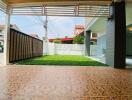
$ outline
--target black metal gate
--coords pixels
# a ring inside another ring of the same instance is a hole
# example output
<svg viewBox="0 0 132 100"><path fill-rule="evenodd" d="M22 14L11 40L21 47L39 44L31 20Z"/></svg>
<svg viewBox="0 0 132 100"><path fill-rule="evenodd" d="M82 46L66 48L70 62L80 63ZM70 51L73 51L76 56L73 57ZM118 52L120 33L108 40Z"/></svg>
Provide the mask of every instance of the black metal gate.
<svg viewBox="0 0 132 100"><path fill-rule="evenodd" d="M39 39L32 37L31 36L26 34L13 29L10 29L10 37L9 52L9 62L14 62L16 61L25 59L30 58L41 56L43 55L43 41Z"/></svg>

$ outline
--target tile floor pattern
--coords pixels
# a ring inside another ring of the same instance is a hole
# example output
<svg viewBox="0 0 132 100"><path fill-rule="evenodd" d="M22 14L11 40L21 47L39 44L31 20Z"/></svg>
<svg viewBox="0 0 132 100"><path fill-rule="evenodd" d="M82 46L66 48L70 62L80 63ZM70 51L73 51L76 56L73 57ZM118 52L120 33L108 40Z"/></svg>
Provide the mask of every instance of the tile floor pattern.
<svg viewBox="0 0 132 100"><path fill-rule="evenodd" d="M0 100L132 100L132 70L130 69L123 70L106 67L75 67L59 66L55 67L51 66L23 66L17 65L19 66L8 66L0 67Z"/></svg>

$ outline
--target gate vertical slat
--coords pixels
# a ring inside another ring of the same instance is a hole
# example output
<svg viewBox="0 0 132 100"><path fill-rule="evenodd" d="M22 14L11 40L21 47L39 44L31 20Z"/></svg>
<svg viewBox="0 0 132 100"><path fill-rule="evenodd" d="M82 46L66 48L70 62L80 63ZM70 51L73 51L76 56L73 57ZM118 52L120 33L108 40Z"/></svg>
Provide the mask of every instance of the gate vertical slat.
<svg viewBox="0 0 132 100"><path fill-rule="evenodd" d="M27 36L25 36L25 41L24 48L25 50L24 59L27 58Z"/></svg>
<svg viewBox="0 0 132 100"><path fill-rule="evenodd" d="M20 34L18 34L18 39L17 40L18 46L17 50L18 48L18 54L17 58L19 61L19 57L20 49L20 44L19 46L20 42L19 40Z"/></svg>
<svg viewBox="0 0 132 100"><path fill-rule="evenodd" d="M23 45L24 41L23 43L24 38L22 33L21 45L22 47L22 52L21 50L22 55L21 59L24 59L24 49Z"/></svg>
<svg viewBox="0 0 132 100"><path fill-rule="evenodd" d="M24 51L24 60L26 57L26 36L22 36L24 37L24 45L23 43Z"/></svg>
<svg viewBox="0 0 132 100"><path fill-rule="evenodd" d="M21 60L22 52L21 53L22 50L21 41L22 43L21 39L22 37L20 33L19 42L20 47L19 56L19 60Z"/></svg>
<svg viewBox="0 0 132 100"><path fill-rule="evenodd" d="M9 55L10 55L9 58L10 56L9 60L12 60L13 58L13 34L11 32L10 37L10 43L9 50L10 48Z"/></svg>
<svg viewBox="0 0 132 100"><path fill-rule="evenodd" d="M14 36L13 47L14 47L13 50L13 60L15 60L16 52L16 36L15 32L13 32Z"/></svg>

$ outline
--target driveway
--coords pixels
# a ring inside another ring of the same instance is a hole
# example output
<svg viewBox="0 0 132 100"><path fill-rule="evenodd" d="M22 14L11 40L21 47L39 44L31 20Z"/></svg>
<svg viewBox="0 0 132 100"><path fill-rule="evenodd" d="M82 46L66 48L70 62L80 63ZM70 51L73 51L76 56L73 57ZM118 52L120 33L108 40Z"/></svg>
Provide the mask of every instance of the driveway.
<svg viewBox="0 0 132 100"><path fill-rule="evenodd" d="M125 70L110 68L112 67L88 67L58 66L41 66L37 65L33 66L17 65L12 65L8 66L0 67L0 100L96 100L132 100L132 70L130 69L123 69Z"/></svg>

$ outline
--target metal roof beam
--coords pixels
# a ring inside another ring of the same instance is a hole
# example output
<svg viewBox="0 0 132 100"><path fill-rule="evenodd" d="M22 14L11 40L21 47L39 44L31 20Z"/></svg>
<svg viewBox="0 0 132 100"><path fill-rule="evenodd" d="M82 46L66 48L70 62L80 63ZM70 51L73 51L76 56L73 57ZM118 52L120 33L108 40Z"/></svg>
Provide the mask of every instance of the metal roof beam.
<svg viewBox="0 0 132 100"><path fill-rule="evenodd" d="M97 6L81 5L73 5L75 6L71 5L63 6L58 5L57 7L57 5L53 6L54 5L50 6L45 5L41 6L27 7L14 7L12 10L11 14L16 15L23 15L21 14L28 15L45 16L45 15L50 16L63 16L61 15L66 16L79 16L77 17L84 16L86 17L91 16L104 16L108 17L109 15L109 6Z"/></svg>
<svg viewBox="0 0 132 100"><path fill-rule="evenodd" d="M0 10L3 12L7 13L7 4L1 0L0 1Z"/></svg>

